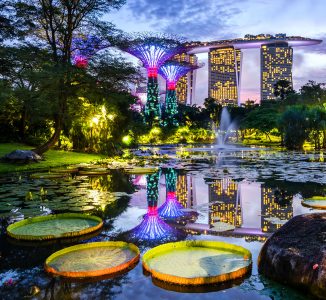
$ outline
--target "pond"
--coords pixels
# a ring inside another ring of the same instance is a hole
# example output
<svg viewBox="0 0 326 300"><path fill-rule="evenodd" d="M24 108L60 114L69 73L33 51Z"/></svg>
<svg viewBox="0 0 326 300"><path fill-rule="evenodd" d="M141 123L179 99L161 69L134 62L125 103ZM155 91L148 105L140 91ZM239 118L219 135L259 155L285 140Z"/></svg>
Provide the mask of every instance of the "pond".
<svg viewBox="0 0 326 300"><path fill-rule="evenodd" d="M324 153L311 153L283 152L260 149L242 149L218 151L203 147L199 149L169 148L150 149L149 154L158 153L169 157L158 165L156 172L149 174L133 174L122 169L108 170L105 175L88 176L77 173L59 178L33 179L30 173L0 175L0 215L1 225L0 248L0 299L21 299L29 295L32 285L41 289L34 299L173 299L231 299L310 299L301 292L269 280L258 274L257 267L258 254L267 237L295 215L320 211L301 205L302 199L326 195L326 183ZM182 289L156 282L143 274L141 263L128 273L112 279L90 282L67 282L48 277L43 270L44 260L55 251L74 244L110 240L121 240L135 242L143 254L148 249L165 242L192 239L215 240L233 243L249 249L253 256L253 269L249 277L239 281L202 289ZM29 217L64 212L73 212L93 214L104 219L105 223L102 231L80 240L41 244L20 243L8 238L5 234L6 227L13 222ZM135 153L146 156L147 149Z"/></svg>

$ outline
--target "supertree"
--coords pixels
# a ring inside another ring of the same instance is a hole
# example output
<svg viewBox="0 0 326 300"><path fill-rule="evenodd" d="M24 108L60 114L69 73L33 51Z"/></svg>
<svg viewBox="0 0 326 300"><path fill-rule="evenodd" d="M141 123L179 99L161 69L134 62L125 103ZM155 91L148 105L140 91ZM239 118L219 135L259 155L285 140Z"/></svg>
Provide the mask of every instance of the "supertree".
<svg viewBox="0 0 326 300"><path fill-rule="evenodd" d="M203 66L203 64L193 64L171 60L164 63L164 64L159 70L160 75L166 80L167 87L166 92L165 104L163 126L177 126L178 124L176 117L178 113L178 102L176 92L176 85L178 81L182 76L186 75L189 71L194 70Z"/></svg>
<svg viewBox="0 0 326 300"><path fill-rule="evenodd" d="M159 215L157 207L158 201L159 190L158 185L160 176L159 172L155 173L156 174L147 175L147 201L148 207L147 212L143 218L140 224L128 232L127 233L127 239L138 244L141 243L160 243L170 241L175 241L185 234L180 232L163 221Z"/></svg>
<svg viewBox="0 0 326 300"><path fill-rule="evenodd" d="M144 112L146 122L151 125L159 123L161 113L159 99L159 90L157 77L159 68L169 59L178 53L184 52L185 48L181 39L171 35L159 33L150 33L146 32L133 35L125 44L120 46L121 49L133 55L142 61L143 65L147 70L148 77L147 88L147 100Z"/></svg>
<svg viewBox="0 0 326 300"><path fill-rule="evenodd" d="M72 43L72 49L71 56L73 64L79 68L85 68L88 66L88 62L91 57L97 52L101 50L110 46L109 42L104 41L98 37L90 35L78 35L73 38Z"/></svg>
<svg viewBox="0 0 326 300"><path fill-rule="evenodd" d="M185 216L185 214L182 209L183 209L183 206L178 202L176 193L177 173L173 168L169 168L165 170L166 193L166 200L158 210L160 216L165 219L171 219L180 218Z"/></svg>

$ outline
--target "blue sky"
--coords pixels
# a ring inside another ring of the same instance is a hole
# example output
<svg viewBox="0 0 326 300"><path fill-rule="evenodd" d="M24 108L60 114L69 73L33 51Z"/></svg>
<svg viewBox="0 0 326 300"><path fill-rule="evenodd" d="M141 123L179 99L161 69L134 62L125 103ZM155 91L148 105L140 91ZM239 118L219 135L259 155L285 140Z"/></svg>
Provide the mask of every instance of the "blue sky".
<svg viewBox="0 0 326 300"><path fill-rule="evenodd" d="M229 38L242 37L248 33L252 34L267 33L273 34L278 33L285 33L289 35L297 35L325 40L322 44L317 46L299 47L294 48L294 65L293 70L294 88L298 89L310 79L319 82L326 82L326 0L191 0L127 0L127 4L118 11L114 12L104 17L126 32L145 31L158 31L178 34L190 40L208 41ZM245 101L248 97L259 100L260 79L259 68L259 49L255 50L244 50L241 100ZM198 72L197 87L197 97L196 101L199 105L207 95L207 63L205 67ZM201 54L199 58L202 62L207 62L207 55Z"/></svg>

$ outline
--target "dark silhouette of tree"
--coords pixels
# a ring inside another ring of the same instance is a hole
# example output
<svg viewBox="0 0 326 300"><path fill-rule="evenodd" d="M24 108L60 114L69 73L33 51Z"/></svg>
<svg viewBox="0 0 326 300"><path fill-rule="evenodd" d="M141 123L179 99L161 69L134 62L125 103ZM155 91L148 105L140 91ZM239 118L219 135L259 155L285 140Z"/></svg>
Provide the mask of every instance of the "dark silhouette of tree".
<svg viewBox="0 0 326 300"><path fill-rule="evenodd" d="M71 57L73 51L72 46L73 38L77 35L86 34L96 36L107 41L113 46L121 37L121 32L117 31L112 24L101 20L102 15L111 11L111 10L120 8L125 2L124 0L68 0L64 1L56 0L38 0L34 1L26 0L15 0L5 3L3 9L7 9L12 21L8 26L12 24L22 24L21 35L24 35L26 41L32 42L36 46L49 52L50 56L46 70L43 75L48 81L48 85L43 81L43 86L46 90L47 100L52 110L52 119L54 123L54 132L51 138L45 143L36 148L34 151L41 154L56 144L65 125L68 113L68 102L73 96L73 92L77 92L73 85L76 81L76 67L72 66Z"/></svg>
<svg viewBox="0 0 326 300"><path fill-rule="evenodd" d="M287 80L278 80L274 85L274 95L282 100L284 100L285 99L287 95L293 94L294 92L292 85L292 83Z"/></svg>

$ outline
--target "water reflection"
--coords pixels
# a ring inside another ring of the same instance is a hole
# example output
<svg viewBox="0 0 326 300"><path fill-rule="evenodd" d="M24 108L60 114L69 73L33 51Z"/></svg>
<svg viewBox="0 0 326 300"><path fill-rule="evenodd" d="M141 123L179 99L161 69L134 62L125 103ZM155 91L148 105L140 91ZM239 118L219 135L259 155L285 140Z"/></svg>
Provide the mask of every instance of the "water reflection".
<svg viewBox="0 0 326 300"><path fill-rule="evenodd" d="M147 212L141 221L141 223L134 228L128 232L126 234L127 239L136 243L155 243L157 242L162 243L170 241L174 241L179 239L183 236L182 232L171 226L164 221L161 217L158 209L159 187L160 172L159 172L146 176L147 190L146 189L147 206ZM169 189L173 189L173 186L175 186L175 180L173 179L175 175L172 169L168 174L172 176L167 176ZM166 211L163 206L163 213L163 215Z"/></svg>
<svg viewBox="0 0 326 300"><path fill-rule="evenodd" d="M165 169L166 198L166 200L159 209L159 214L162 218L169 219L175 219L182 218L186 216L186 213L181 209L185 208L183 206L177 199L176 187L177 183L177 171L171 168Z"/></svg>

